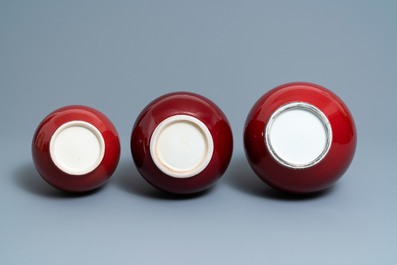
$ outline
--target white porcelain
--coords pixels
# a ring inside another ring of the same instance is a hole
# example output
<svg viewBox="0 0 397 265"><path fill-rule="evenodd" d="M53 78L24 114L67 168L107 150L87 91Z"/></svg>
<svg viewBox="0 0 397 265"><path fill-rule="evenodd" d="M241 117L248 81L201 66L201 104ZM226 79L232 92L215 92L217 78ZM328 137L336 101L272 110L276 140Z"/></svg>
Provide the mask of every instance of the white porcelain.
<svg viewBox="0 0 397 265"><path fill-rule="evenodd" d="M314 165L318 163L325 157L329 150L332 140L332 131L331 126L326 116L317 108L310 104L302 102L294 102L282 106L275 111L270 118L265 129L265 140L270 153L274 159L285 166L293 168L306 168Z"/></svg>
<svg viewBox="0 0 397 265"><path fill-rule="evenodd" d="M104 156L105 150L105 145L103 137L96 127L89 123L84 121L72 121L64 124L57 129L51 138L50 145L50 155L53 161L58 168L67 173L73 175L84 175L92 171L99 166Z"/></svg>
<svg viewBox="0 0 397 265"><path fill-rule="evenodd" d="M198 119L194 117L186 115L174 115L164 120L157 126L152 135L150 142L150 153L153 160L157 167L164 173L172 177L179 178L188 178L196 175L206 168L212 158L214 147L213 140L210 132L205 124Z"/></svg>

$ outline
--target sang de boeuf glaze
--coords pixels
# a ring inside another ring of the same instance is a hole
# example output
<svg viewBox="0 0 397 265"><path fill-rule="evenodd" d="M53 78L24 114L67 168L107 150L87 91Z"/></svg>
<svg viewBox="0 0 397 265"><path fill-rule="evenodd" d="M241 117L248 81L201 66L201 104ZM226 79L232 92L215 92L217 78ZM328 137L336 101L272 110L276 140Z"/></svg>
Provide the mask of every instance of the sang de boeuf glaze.
<svg viewBox="0 0 397 265"><path fill-rule="evenodd" d="M347 107L339 97L329 90L319 85L301 82L296 82L282 85L271 90L262 96L252 108L246 120L244 136L244 142L247 158L253 170L261 179L274 188L293 193L311 193L325 189L330 186L342 176L349 166L354 156L357 138L355 125L351 114Z"/></svg>
<svg viewBox="0 0 397 265"><path fill-rule="evenodd" d="M86 192L97 188L105 183L115 170L119 161L120 151L119 137L115 128L109 119L99 111L89 107L74 105L60 108L49 114L39 125L34 135L32 145L32 155L35 166L39 173L48 183L61 190L69 192Z"/></svg>
<svg viewBox="0 0 397 265"><path fill-rule="evenodd" d="M158 98L145 107L138 117L133 128L131 139L131 150L134 161L141 175L153 186L163 191L175 194L192 194L205 190L215 183L218 178L222 176L229 164L232 155L233 143L232 132L228 120L222 111L210 100L200 95L186 92L179 92L164 95Z"/></svg>

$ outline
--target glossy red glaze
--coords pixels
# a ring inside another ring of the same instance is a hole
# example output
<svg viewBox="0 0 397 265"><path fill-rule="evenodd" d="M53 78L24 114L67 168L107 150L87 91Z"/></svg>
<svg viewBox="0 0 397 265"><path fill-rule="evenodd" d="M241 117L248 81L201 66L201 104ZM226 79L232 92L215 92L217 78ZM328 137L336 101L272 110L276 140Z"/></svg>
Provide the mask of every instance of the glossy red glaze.
<svg viewBox="0 0 397 265"><path fill-rule="evenodd" d="M222 176L230 162L233 146L233 141L231 129L228 120L224 114L213 102L206 98L196 94L185 92L178 92L164 95L154 100L141 112L136 121L132 132L131 141L131 150L134 161L141 175L151 184L159 189L170 193L179 194L190 194L202 191L214 184L218 178ZM156 127L164 120L175 115L187 115L195 117L205 124L209 130L213 139L214 147L214 151L211 160L205 169L196 175L188 178L178 178L172 177L164 173L157 167L152 159L149 146L151 137Z"/></svg>
<svg viewBox="0 0 397 265"><path fill-rule="evenodd" d="M72 192L86 192L97 188L105 183L108 178L112 175L116 168L119 160L120 152L120 147L119 138L116 129L108 118L99 111L89 107L83 106L73 105L60 108L49 114L39 125L34 135L32 143L32 155L35 166L39 173L48 183L61 190ZM64 124L71 121L83 121L89 123L98 129L104 139L105 147L105 151L104 156L100 164L92 171L84 175L71 175L66 173L56 166L51 158L49 149L51 138L56 130Z"/></svg>
<svg viewBox="0 0 397 265"><path fill-rule="evenodd" d="M247 118L245 126L244 139L246 155L252 168L259 177L268 184L273 187L287 192L296 193L309 193L322 190L330 186L342 176L349 166L353 158L355 151L357 138L355 125L351 114L347 107L340 98L329 90L325 88L315 84L299 82L282 85L271 90L261 97L252 108ZM279 163L270 155L265 142L264 131L270 117L279 107L292 102L303 102L308 103L316 107L323 112L330 122L333 136L330 148L327 154L319 163L307 168L295 169L287 167Z"/></svg>

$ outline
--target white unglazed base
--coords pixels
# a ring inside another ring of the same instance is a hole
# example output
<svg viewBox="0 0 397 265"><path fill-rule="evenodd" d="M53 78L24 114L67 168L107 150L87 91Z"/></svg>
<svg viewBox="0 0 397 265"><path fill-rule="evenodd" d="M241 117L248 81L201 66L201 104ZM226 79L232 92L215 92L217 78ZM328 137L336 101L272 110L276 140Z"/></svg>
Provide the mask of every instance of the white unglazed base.
<svg viewBox="0 0 397 265"><path fill-rule="evenodd" d="M186 115L174 115L164 120L157 126L152 135L150 142L150 150L151 156L154 162L159 169L166 174L172 177L179 178L186 178L194 176L204 170L211 160L214 149L213 139L210 132L205 124L196 118Z"/></svg>
<svg viewBox="0 0 397 265"><path fill-rule="evenodd" d="M102 161L105 151L105 145L103 137L96 127L89 123L82 121L71 121L60 126L53 135L50 142L50 154L51 158L57 167L66 173L73 175L84 175L94 170Z"/></svg>
<svg viewBox="0 0 397 265"><path fill-rule="evenodd" d="M330 147L332 140L332 130L329 122L326 116L317 108L311 104L300 102L293 102L285 105L276 110L270 118L265 130L265 138L268 149L273 158L283 165L292 168L305 168L313 166L322 160L326 155Z"/></svg>

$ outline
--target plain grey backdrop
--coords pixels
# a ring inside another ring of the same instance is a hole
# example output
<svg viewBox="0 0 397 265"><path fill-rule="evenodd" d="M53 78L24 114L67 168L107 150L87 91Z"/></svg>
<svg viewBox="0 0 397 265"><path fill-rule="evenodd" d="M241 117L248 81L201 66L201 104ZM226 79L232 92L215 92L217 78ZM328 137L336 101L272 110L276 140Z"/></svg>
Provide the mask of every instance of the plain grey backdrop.
<svg viewBox="0 0 397 265"><path fill-rule="evenodd" d="M137 1L6 1L0 0L0 113L1 117L0 202L0 264L310 264L397 264L397 180L396 176L397 92L397 1L392 1ZM244 155L242 136L245 119L250 109L257 99L273 87L292 81L305 81L317 83L331 89L345 101L354 116L358 133L358 144L355 158L348 171L333 188L314 196L294 197L275 192L259 180L250 169ZM131 159L129 141L132 126L139 112L154 98L172 91L189 91L201 94L214 101L226 114L233 128L235 148L230 167L214 188L199 196L180 198L165 195L151 187L139 176ZM35 170L31 158L30 147L33 134L40 121L54 109L71 104L82 104L97 108L112 120L119 132L122 148L121 160L115 174L101 190L84 196L71 196L58 191L44 182Z"/></svg>

